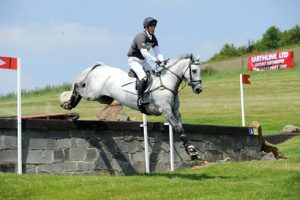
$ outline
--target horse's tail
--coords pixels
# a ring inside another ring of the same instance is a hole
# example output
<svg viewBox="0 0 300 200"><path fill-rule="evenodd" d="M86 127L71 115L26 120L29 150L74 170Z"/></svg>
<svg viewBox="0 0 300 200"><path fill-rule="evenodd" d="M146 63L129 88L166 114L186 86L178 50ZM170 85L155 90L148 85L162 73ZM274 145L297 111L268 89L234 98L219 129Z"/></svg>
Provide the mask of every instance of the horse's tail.
<svg viewBox="0 0 300 200"><path fill-rule="evenodd" d="M65 107L63 106L66 105L69 101L71 97L72 93L72 91L67 91L63 92L60 96L60 103L61 107Z"/></svg>
<svg viewBox="0 0 300 200"><path fill-rule="evenodd" d="M76 79L76 83L80 86L84 86L85 83L87 78L92 71L96 68L100 66L101 66L105 65L101 62L98 62L94 64L83 71Z"/></svg>

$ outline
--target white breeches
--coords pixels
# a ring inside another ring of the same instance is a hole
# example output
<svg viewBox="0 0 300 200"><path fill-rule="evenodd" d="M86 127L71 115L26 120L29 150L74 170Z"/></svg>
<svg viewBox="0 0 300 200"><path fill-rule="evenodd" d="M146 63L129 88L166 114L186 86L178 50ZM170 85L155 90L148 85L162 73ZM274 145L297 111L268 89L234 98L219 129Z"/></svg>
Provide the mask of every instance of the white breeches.
<svg viewBox="0 0 300 200"><path fill-rule="evenodd" d="M139 80L144 79L142 78L146 77L146 73L144 72L149 71L153 70L153 69L149 63L145 60L141 60L135 57L129 57L128 60L128 62L131 68L136 74L137 75Z"/></svg>

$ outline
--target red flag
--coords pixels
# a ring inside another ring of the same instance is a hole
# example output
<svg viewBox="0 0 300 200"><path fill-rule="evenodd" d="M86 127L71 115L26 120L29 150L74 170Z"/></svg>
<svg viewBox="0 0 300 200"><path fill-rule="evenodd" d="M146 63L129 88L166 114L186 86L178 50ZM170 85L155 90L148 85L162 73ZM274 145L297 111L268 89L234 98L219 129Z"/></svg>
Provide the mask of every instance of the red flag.
<svg viewBox="0 0 300 200"><path fill-rule="evenodd" d="M0 57L0 68L10 69L17 70L18 66L18 58L8 57Z"/></svg>
<svg viewBox="0 0 300 200"><path fill-rule="evenodd" d="M250 79L249 81L250 75L244 74L242 74L242 83L245 84L251 84Z"/></svg>

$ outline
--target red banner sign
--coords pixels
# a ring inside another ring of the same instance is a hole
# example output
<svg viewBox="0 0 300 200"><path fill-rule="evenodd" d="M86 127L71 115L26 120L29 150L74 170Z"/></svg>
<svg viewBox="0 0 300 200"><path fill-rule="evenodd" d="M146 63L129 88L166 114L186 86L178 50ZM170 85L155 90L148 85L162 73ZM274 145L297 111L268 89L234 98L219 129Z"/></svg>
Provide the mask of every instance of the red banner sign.
<svg viewBox="0 0 300 200"><path fill-rule="evenodd" d="M294 63L293 58L293 51L282 51L280 52L276 52L264 54L257 55L251 56L248 57L248 70L251 71L273 70L280 69L287 69L293 67Z"/></svg>

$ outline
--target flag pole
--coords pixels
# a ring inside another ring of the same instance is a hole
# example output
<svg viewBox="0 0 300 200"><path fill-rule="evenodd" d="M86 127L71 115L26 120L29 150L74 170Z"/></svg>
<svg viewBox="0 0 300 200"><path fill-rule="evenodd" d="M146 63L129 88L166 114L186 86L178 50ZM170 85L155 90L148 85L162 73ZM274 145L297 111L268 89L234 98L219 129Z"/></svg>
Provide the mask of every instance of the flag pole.
<svg viewBox="0 0 300 200"><path fill-rule="evenodd" d="M240 74L240 87L241 103L241 108L242 122L242 126L245 127L245 118L244 103L244 99L243 84L243 74Z"/></svg>
<svg viewBox="0 0 300 200"><path fill-rule="evenodd" d="M19 57L18 59L17 77L17 138L18 138L17 142L18 150L18 174L22 174L22 121L21 117L22 113L21 108L21 61Z"/></svg>

